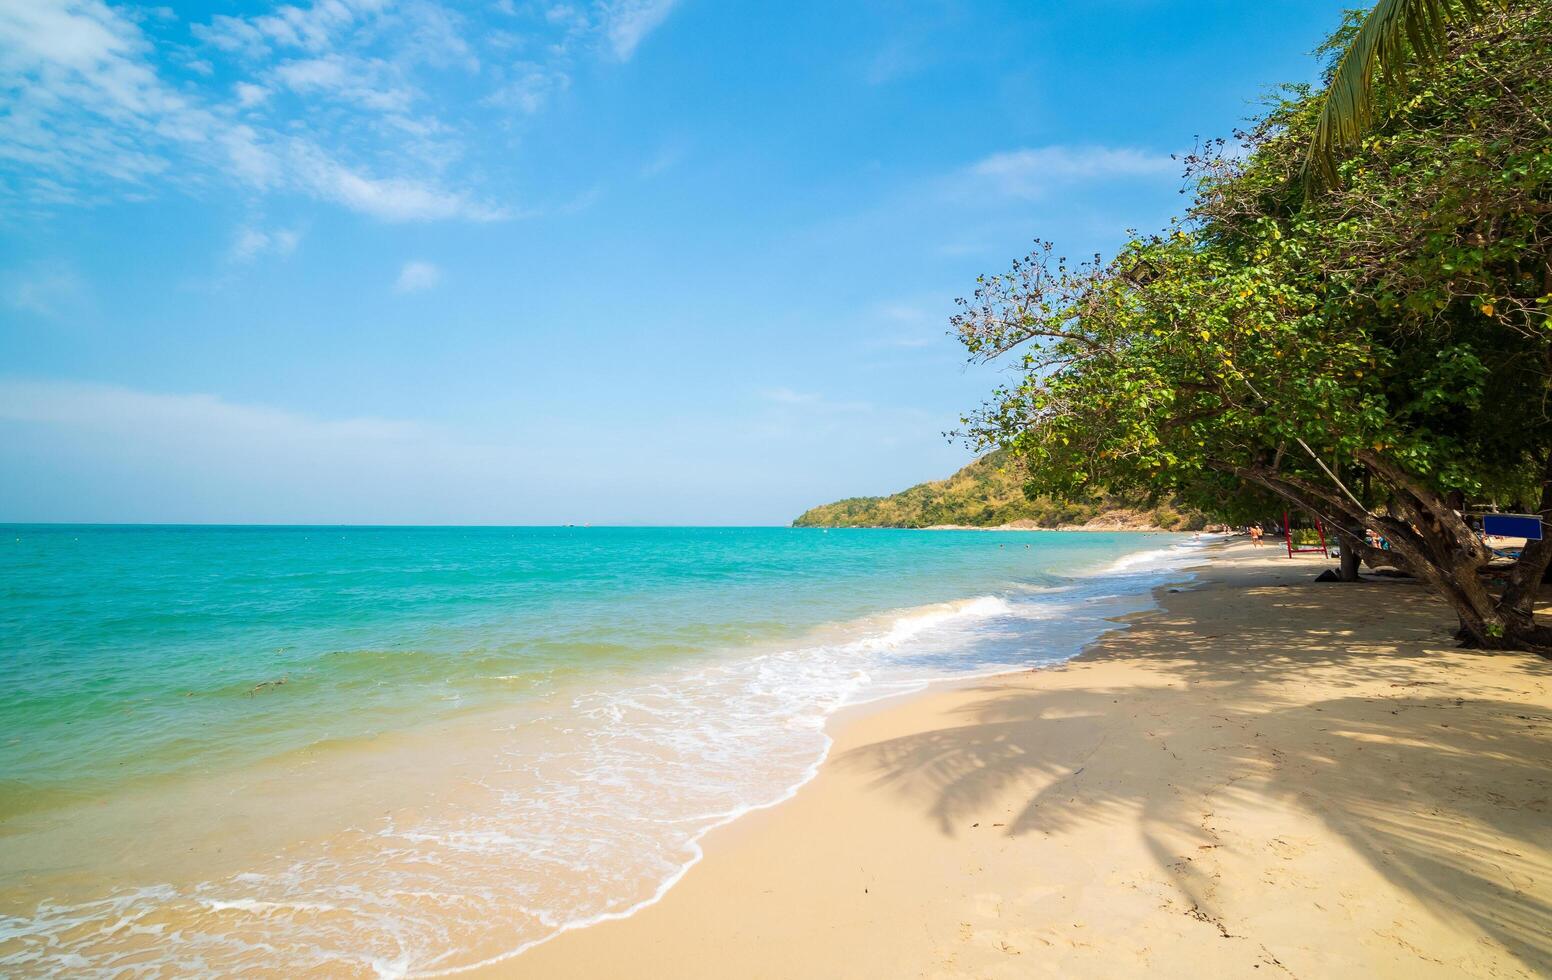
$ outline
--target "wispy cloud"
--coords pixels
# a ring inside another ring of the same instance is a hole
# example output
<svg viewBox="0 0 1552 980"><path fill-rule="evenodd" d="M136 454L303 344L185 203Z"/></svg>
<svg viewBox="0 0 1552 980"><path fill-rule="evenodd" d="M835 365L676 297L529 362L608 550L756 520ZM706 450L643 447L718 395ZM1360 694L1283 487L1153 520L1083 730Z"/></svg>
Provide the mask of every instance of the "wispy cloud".
<svg viewBox="0 0 1552 980"><path fill-rule="evenodd" d="M913 350L930 346L942 338L946 322L945 303L941 299L925 297L919 300L896 300L875 304L858 317L859 321L879 323L882 328L878 336L866 342L866 346L873 348Z"/></svg>
<svg viewBox="0 0 1552 980"><path fill-rule="evenodd" d="M234 184L251 195L298 194L387 221L495 220L523 213L510 203L511 188L492 195L485 135L516 112L534 116L568 88L575 59L599 51L623 61L669 15L671 0L610 0L584 10L553 4L554 17L513 7L513 22L532 34L470 29L464 12L434 1L328 0L283 5L254 16L219 14L198 23L96 0L29 0L0 4L0 90L8 94L0 119L0 164L11 178L0 183L0 207L25 210L151 197L171 187L199 194L215 184Z"/></svg>
<svg viewBox="0 0 1552 980"><path fill-rule="evenodd" d="M546 108L551 101L570 87L570 75L565 71L535 62L519 62L512 67L506 81L496 87L485 99L485 104L500 108L513 109L527 115L534 115Z"/></svg>
<svg viewBox="0 0 1552 980"><path fill-rule="evenodd" d="M973 164L960 175L960 182L1007 197L1036 198L1057 187L1079 183L1125 179L1157 178L1179 175L1181 165L1169 155L1132 148L1052 145L1043 147L1021 149L993 154Z"/></svg>
<svg viewBox="0 0 1552 980"><path fill-rule="evenodd" d="M78 188L77 201L98 180L148 187L157 181L204 180L215 174L228 174L256 191L292 189L387 219L467 217L486 218L497 212L418 174L377 179L343 163L324 147L316 134L238 117L264 103L267 88L251 82L236 90L236 105L218 102L194 85L172 85L157 68L156 46L140 25L97 0L39 0L35 3L0 7L0 84L19 95L11 112L0 116L0 158L63 189ZM307 9L284 7L279 13L249 21L218 17L209 36L218 46L235 47L246 54L286 45L322 52L365 5L331 0ZM378 113L402 109L411 98L403 92L370 87L371 72L331 54L275 68L274 77L294 91L351 99Z"/></svg>
<svg viewBox="0 0 1552 980"><path fill-rule="evenodd" d="M933 315L931 311L920 305L900 302L886 302L878 305L875 309L878 316L883 319L899 323L922 323L932 319Z"/></svg>
<svg viewBox="0 0 1552 980"><path fill-rule="evenodd" d="M983 253L987 251L989 247L985 243L964 241L954 241L940 244L934 250L937 255L948 257L956 257Z"/></svg>
<svg viewBox="0 0 1552 980"><path fill-rule="evenodd" d="M882 338L878 343L878 347L914 350L931 346L937 338L922 334L898 334Z"/></svg>
<svg viewBox="0 0 1552 980"><path fill-rule="evenodd" d="M420 260L407 261L402 267L394 285L394 292L402 294L424 291L433 288L440 283L442 277L440 268L432 263Z"/></svg>
<svg viewBox="0 0 1552 980"><path fill-rule="evenodd" d="M108 385L69 382L0 380L0 420L64 425L99 431L135 431L145 435L158 432L189 434L205 432L225 437L236 435L266 441L311 443L352 440L403 442L428 438L429 430L419 423L366 417L327 421L268 407L235 404L209 394L161 394Z"/></svg>
<svg viewBox="0 0 1552 980"><path fill-rule="evenodd" d="M215 15L207 25L196 25L193 30L195 35L220 48L254 57L266 56L273 48L290 48L320 52L332 46L343 32L387 7L387 0L322 0L306 6L283 5L273 13L247 18L228 15Z"/></svg>
<svg viewBox="0 0 1552 980"><path fill-rule="evenodd" d="M245 226L237 230L228 254L229 260L235 263L247 263L265 255L272 255L283 258L290 255L301 241L302 233L299 229L291 228L264 229L259 227Z"/></svg>
<svg viewBox="0 0 1552 980"><path fill-rule="evenodd" d="M664 146L643 165L640 171L640 176L644 179L655 177L675 168L688 156L688 149L683 144L670 144Z"/></svg>
<svg viewBox="0 0 1552 980"><path fill-rule="evenodd" d="M234 92L237 98L239 106L243 108L250 108L261 104L269 99L273 95L273 91L265 86L248 82L239 82L234 85Z"/></svg>
<svg viewBox="0 0 1552 980"><path fill-rule="evenodd" d="M416 92L396 77L397 69L384 60L331 52L322 56L286 61L273 68L272 76L293 93L304 96L315 95L337 101L356 104L365 109L381 113L405 113L410 111L417 96Z"/></svg>
<svg viewBox="0 0 1552 980"><path fill-rule="evenodd" d="M778 406L827 413L843 413L847 414L870 413L875 409L870 402L853 400L835 400L815 392L806 392L783 386L759 389L758 395L764 400Z"/></svg>
<svg viewBox="0 0 1552 980"><path fill-rule="evenodd" d="M290 147L289 161L292 172L300 183L318 196L344 205L354 210L390 221L405 221L459 218L480 221L500 220L509 213L504 209L472 200L462 193L417 180L400 177L374 177L347 167L306 143L293 143Z"/></svg>
<svg viewBox="0 0 1552 980"><path fill-rule="evenodd" d="M422 480L423 466L462 467L466 476L492 478L497 457L458 444L457 435L416 421L366 416L331 418L256 404L244 404L206 393L162 393L104 384L0 379L0 430L17 443L40 441L57 458L74 454L89 459L101 482L134 485L142 496L117 490L107 494L73 480L68 471L40 463L33 476L38 486L51 485L60 503L39 501L0 486L0 496L10 507L46 516L88 513L111 520L270 519L287 514L339 521L372 506L372 498L397 493L406 481Z"/></svg>
<svg viewBox="0 0 1552 980"><path fill-rule="evenodd" d="M877 403L867 400L836 398L819 392L784 386L775 386L755 390L754 394L765 407L748 425L752 437L771 444L820 440L850 444L884 445L901 439L914 439L921 433L937 433L944 427L929 413L913 407Z"/></svg>
<svg viewBox="0 0 1552 980"><path fill-rule="evenodd" d="M806 405L817 404L823 399L818 393L808 393L800 392L784 386L762 389L759 393L762 398L773 403L785 405Z"/></svg>
<svg viewBox="0 0 1552 980"><path fill-rule="evenodd" d="M20 312L51 319L59 319L81 306L87 297L88 289L86 283L68 266L50 262L39 262L0 274L0 299L9 307Z"/></svg>
<svg viewBox="0 0 1552 980"><path fill-rule="evenodd" d="M677 4L677 0L614 0L603 8L604 31L615 57L622 61L628 61L645 38L666 20Z"/></svg>
<svg viewBox="0 0 1552 980"><path fill-rule="evenodd" d="M868 59L863 72L864 80L870 85L883 85L909 75L917 71L926 63L916 43L903 38L896 38L886 44Z"/></svg>
<svg viewBox="0 0 1552 980"><path fill-rule="evenodd" d="M712 418L698 412L677 427L629 417L601 433L577 421L489 431L366 412L343 416L241 400L200 391L159 391L78 381L0 377L0 473L26 465L27 481L0 480L0 513L25 520L180 521L318 523L540 523L587 520L618 523L720 521L744 524L791 515L805 498L835 496L828 490L771 490L795 453L823 453L840 438L862 444L860 472L870 472L893 455L879 450L893 439L932 432L931 453L939 425L907 424L897 415L821 417L771 406L769 419ZM654 491L621 498L618 472L624 467ZM789 440L782 457L760 441L765 434ZM731 465L728 451L745 454L748 464ZM704 458L708 466L686 468L686 458Z"/></svg>

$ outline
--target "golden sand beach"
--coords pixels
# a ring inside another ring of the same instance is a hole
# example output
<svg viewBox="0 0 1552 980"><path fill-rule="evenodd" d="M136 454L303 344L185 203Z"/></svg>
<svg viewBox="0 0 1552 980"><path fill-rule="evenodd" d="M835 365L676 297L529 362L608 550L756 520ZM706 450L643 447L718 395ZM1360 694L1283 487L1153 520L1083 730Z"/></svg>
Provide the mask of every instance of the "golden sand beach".
<svg viewBox="0 0 1552 980"><path fill-rule="evenodd" d="M835 746L820 774L789 802L745 818L707 837L704 857L662 901L630 918L577 930L489 968L491 975L530 977L1268 977L1524 977L1552 975L1552 663L1530 655L1456 649L1448 610L1414 583L1379 578L1360 585L1314 585L1317 562L1237 544L1222 550L1191 586L1161 592L1161 609L1137 616L1065 666L1007 675L861 710L834 723Z"/></svg>

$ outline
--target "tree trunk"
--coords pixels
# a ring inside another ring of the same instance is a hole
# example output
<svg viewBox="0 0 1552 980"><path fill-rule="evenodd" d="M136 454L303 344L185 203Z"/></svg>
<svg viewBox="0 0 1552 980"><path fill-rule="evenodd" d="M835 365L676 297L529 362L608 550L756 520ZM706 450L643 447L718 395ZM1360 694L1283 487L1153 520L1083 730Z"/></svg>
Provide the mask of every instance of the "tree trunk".
<svg viewBox="0 0 1552 980"><path fill-rule="evenodd" d="M1478 568L1464 560L1453 566L1432 564L1425 569L1423 577L1451 604L1458 616L1460 628L1455 635L1463 647L1474 649L1528 651L1552 660L1552 629L1534 622L1534 590L1529 598L1511 585L1501 597L1493 598L1482 581ZM1523 558L1510 571L1510 582L1535 575L1532 581L1538 581L1545 557L1532 557L1529 570Z"/></svg>
<svg viewBox="0 0 1552 980"><path fill-rule="evenodd" d="M1530 652L1552 660L1552 628L1536 624L1525 618L1502 615L1491 617L1486 621L1463 614L1460 618L1462 628L1455 634L1463 648Z"/></svg>
<svg viewBox="0 0 1552 980"><path fill-rule="evenodd" d="M1510 570L1502 601L1514 616L1522 617L1528 622L1533 618L1535 602L1552 566L1552 538L1545 533L1552 528L1552 454L1549 454L1543 469L1542 489L1538 513L1542 522L1543 538L1526 543L1519 559Z"/></svg>
<svg viewBox="0 0 1552 980"><path fill-rule="evenodd" d="M1356 535L1344 529L1337 529L1336 534L1340 543L1340 579L1344 582L1355 582L1361 580L1359 574L1361 554L1359 550L1361 539Z"/></svg>
<svg viewBox="0 0 1552 980"><path fill-rule="evenodd" d="M1492 552L1458 509L1451 507L1445 498L1392 461L1365 449L1356 454L1375 480L1389 490L1386 513L1376 513L1333 490L1294 475L1272 471L1263 466L1229 468L1231 472L1309 510L1336 526L1348 523L1371 529L1389 541L1389 549L1380 550L1343 538L1344 574L1348 550L1372 566L1391 565L1404 569L1448 602L1460 620L1457 636L1465 646L1483 649L1530 651L1552 660L1552 628L1536 625L1533 611L1541 579L1552 562L1552 539L1533 543L1507 571L1507 587L1499 598L1489 591L1480 574L1493 560ZM1543 485L1542 519L1552 528L1552 456L1548 457ZM1348 519L1338 524L1333 515Z"/></svg>

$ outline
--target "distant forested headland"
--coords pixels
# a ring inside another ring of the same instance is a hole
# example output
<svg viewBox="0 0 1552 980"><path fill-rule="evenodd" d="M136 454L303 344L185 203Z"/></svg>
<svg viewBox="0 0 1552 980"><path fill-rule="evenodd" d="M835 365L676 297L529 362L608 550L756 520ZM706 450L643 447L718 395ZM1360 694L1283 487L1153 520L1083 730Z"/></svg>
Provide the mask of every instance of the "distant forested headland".
<svg viewBox="0 0 1552 980"><path fill-rule="evenodd" d="M1003 451L994 451L968 465L946 479L923 483L889 496L853 497L809 509L792 522L799 527L874 527L919 528L950 525L989 527L1008 525L1045 528L1078 527L1133 529L1193 530L1202 527L1202 514L1164 502L1150 502L1141 493L1128 497L1106 494L1061 498L1045 495L1029 496L1025 491L1025 471L1022 463Z"/></svg>

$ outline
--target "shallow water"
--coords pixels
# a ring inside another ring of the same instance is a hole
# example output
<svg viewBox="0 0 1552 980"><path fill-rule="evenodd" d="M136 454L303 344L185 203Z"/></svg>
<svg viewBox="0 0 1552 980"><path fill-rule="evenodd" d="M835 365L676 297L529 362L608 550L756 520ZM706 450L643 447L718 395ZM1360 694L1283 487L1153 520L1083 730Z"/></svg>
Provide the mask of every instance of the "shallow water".
<svg viewBox="0 0 1552 980"><path fill-rule="evenodd" d="M480 528L184 528L7 526L0 541L0 809L0 972L169 975L198 971L391 975L453 969L502 956L568 926L626 912L661 893L697 857L699 835L746 810L780 800L812 774L829 746L823 724L838 708L950 678L1056 661L1073 654L1120 615L1148 606L1148 591L1192 555L1189 538L1138 534L751 529Z"/></svg>

